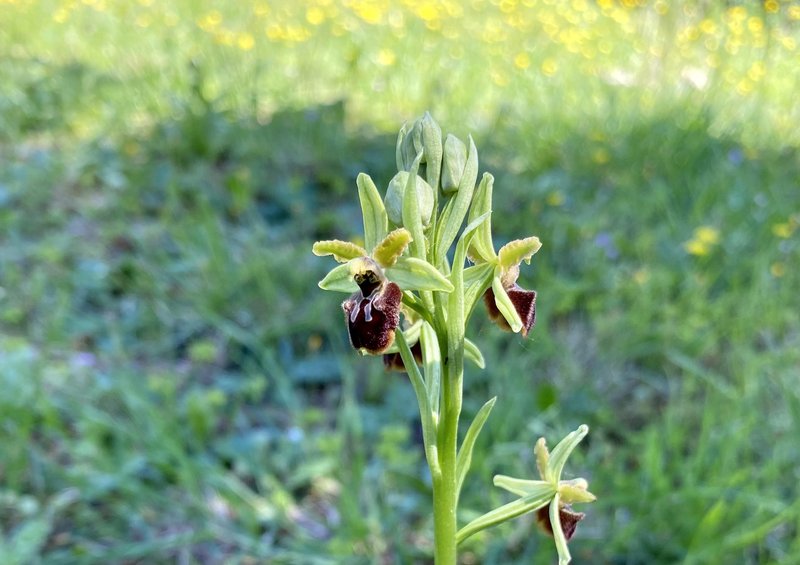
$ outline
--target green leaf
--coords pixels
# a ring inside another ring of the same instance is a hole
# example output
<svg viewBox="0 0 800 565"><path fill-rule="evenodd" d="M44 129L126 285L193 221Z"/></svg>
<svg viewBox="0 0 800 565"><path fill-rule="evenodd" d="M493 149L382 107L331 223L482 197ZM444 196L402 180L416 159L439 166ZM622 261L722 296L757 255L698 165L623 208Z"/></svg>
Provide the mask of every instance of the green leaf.
<svg viewBox="0 0 800 565"><path fill-rule="evenodd" d="M483 356L480 350L476 344L470 340L465 338L464 344L465 350L464 349L465 358L469 360L477 366L478 368L483 369L485 368L485 361Z"/></svg>
<svg viewBox="0 0 800 565"><path fill-rule="evenodd" d="M432 473L440 472L438 465L438 458L436 454L436 429L424 381L412 353L402 332L397 332L396 337L400 353L417 397L426 454Z"/></svg>
<svg viewBox="0 0 800 565"><path fill-rule="evenodd" d="M456 489L457 497L460 492L467 473L471 465L472 455L473 449L478 436L490 414L497 398L496 396L485 403L476 415L469 427L457 455L456 468Z"/></svg>
<svg viewBox="0 0 800 565"><path fill-rule="evenodd" d="M569 456L581 440L587 435L589 430L588 426L584 424L577 429L566 436L550 453L549 460L547 464L548 470L548 480L559 481L566 461Z"/></svg>
<svg viewBox="0 0 800 565"><path fill-rule="evenodd" d="M475 219L467 226L462 233L456 248L450 275L450 280L453 286L453 292L449 295L447 307L448 357L453 366L460 372L463 367L465 323L464 294L464 282L463 277L466 258L466 251L475 232L482 222L488 219L488 214Z"/></svg>
<svg viewBox="0 0 800 565"><path fill-rule="evenodd" d="M554 486L546 483L537 491L495 509L472 521L457 532L456 539L459 544L474 534L484 529L504 522L524 514L538 510L551 502L556 493Z"/></svg>
<svg viewBox="0 0 800 565"><path fill-rule="evenodd" d="M406 170L405 164L404 151L404 142L409 129L407 124L403 124L399 131L396 143L396 165L398 171Z"/></svg>
<svg viewBox="0 0 800 565"><path fill-rule="evenodd" d="M371 250L386 236L388 229L388 221L386 212L383 201L374 183L370 177L364 173L360 173L357 178L357 184L363 219L364 227L364 240L366 248Z"/></svg>
<svg viewBox="0 0 800 565"><path fill-rule="evenodd" d="M325 256L332 255L337 262L341 263L345 263L352 259L359 257L366 256L367 254L366 250L355 244L350 242L338 240L325 240L313 243L312 252L318 256Z"/></svg>
<svg viewBox="0 0 800 565"><path fill-rule="evenodd" d="M338 266L331 270L317 285L324 290L351 293L358 291L358 287L353 278L350 268L350 264L346 263Z"/></svg>
<svg viewBox="0 0 800 565"><path fill-rule="evenodd" d="M388 279L398 284L404 290L442 291L447 292L452 292L453 286L450 281L428 262L414 257L399 257L394 266L385 269L385 273Z"/></svg>
<svg viewBox="0 0 800 565"><path fill-rule="evenodd" d="M398 228L389 233L374 249L372 255L375 260L383 267L389 267L395 264L397 260L404 251L412 239L410 232L404 228Z"/></svg>
<svg viewBox="0 0 800 565"><path fill-rule="evenodd" d="M459 184L458 193L447 203L439 220L439 229L436 239L436 248L437 257L444 257L455 239L467 213L474 193L478 170L478 154L474 143L470 135L469 142L469 155Z"/></svg>
<svg viewBox="0 0 800 565"><path fill-rule="evenodd" d="M410 232L412 236L411 255L419 259L425 259L426 255L426 245L423 228L423 222L420 213L420 205L418 197L417 182L418 177L417 173L422 155L421 151L415 159L410 170L405 189L402 205L402 216L403 224Z"/></svg>
<svg viewBox="0 0 800 565"><path fill-rule="evenodd" d="M495 266L490 263L483 263L469 267L464 270L464 286L465 320L468 320L477 303L491 285L492 280L494 273ZM484 223L478 230L479 232L483 227ZM475 240L473 237L473 244Z"/></svg>
<svg viewBox="0 0 800 565"><path fill-rule="evenodd" d="M480 183L475 193L470 209L468 219L469 222L473 221L476 217L492 211L492 198L494 178L490 173L484 173ZM488 222L480 228L472 242L470 253L477 256L473 260L480 259L487 262L494 262L496 255L494 250L491 232L491 222Z"/></svg>
<svg viewBox="0 0 800 565"><path fill-rule="evenodd" d="M423 354L423 368L425 376L425 380L430 406L434 413L439 413L439 395L441 379L441 353L437 334L433 328L429 323L424 323L421 329L420 337Z"/></svg>
<svg viewBox="0 0 800 565"><path fill-rule="evenodd" d="M549 482L541 480L532 480L520 479L502 475L496 475L493 479L493 484L497 487L501 488L514 494L521 497L527 496L533 493L539 492L543 485L554 486Z"/></svg>
<svg viewBox="0 0 800 565"><path fill-rule="evenodd" d="M499 250L498 254L500 266L505 270L518 265L524 260L529 265L531 258L541 247L541 243L538 237L533 236L524 239L512 241L505 245Z"/></svg>
<svg viewBox="0 0 800 565"><path fill-rule="evenodd" d="M522 328L523 324L513 304L507 294L504 288L501 280L496 272L492 282L492 287L495 297L495 301L498 308L501 313L508 322L513 332L519 332Z"/></svg>

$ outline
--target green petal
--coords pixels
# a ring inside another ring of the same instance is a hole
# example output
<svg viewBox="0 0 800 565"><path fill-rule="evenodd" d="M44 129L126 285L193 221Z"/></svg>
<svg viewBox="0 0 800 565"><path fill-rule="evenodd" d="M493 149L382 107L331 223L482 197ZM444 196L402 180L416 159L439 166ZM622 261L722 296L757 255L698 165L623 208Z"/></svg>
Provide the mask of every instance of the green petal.
<svg viewBox="0 0 800 565"><path fill-rule="evenodd" d="M384 267L389 267L393 265L402 254L412 239L410 232L404 228L398 228L389 233L374 249L372 255L379 264Z"/></svg>
<svg viewBox="0 0 800 565"><path fill-rule="evenodd" d="M566 504L581 503L588 503L596 500L596 496L587 490L588 485L585 479L579 478L568 481L562 481L559 483L558 490L562 499Z"/></svg>
<svg viewBox="0 0 800 565"><path fill-rule="evenodd" d="M353 293L357 291L358 287L353 279L353 276L350 269L350 263L346 263L338 266L331 270L317 285L324 290L335 291L340 292Z"/></svg>
<svg viewBox="0 0 800 565"><path fill-rule="evenodd" d="M498 309L509 324L513 332L518 333L522 329L523 324L514 306L504 288L501 280L497 273L492 282L492 287L495 297L495 301Z"/></svg>
<svg viewBox="0 0 800 565"><path fill-rule="evenodd" d="M373 181L368 175L362 173L357 176L357 184L363 219L364 227L364 239L366 248L371 250L385 237L388 230L388 219L383 201Z"/></svg>
<svg viewBox="0 0 800 565"><path fill-rule="evenodd" d="M341 263L345 263L355 258L367 255L367 251L354 243L338 240L325 240L313 243L312 252L318 256L325 256L332 255L337 262Z"/></svg>
<svg viewBox="0 0 800 565"><path fill-rule="evenodd" d="M429 263L420 259L408 257L399 257L394 266L385 269L385 273L388 279L398 284L404 290L419 290L452 292L453 286L448 279Z"/></svg>
<svg viewBox="0 0 800 565"><path fill-rule="evenodd" d="M518 265L523 261L529 264L532 256L541 248L541 243L538 237L533 236L524 239L512 241L505 245L499 250L498 254L500 266L505 270Z"/></svg>

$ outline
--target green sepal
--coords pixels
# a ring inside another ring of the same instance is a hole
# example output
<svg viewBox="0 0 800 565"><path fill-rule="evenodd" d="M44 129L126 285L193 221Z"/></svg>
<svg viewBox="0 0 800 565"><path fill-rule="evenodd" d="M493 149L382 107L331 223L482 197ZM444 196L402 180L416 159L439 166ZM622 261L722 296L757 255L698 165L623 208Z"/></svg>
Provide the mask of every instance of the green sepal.
<svg viewBox="0 0 800 565"><path fill-rule="evenodd" d="M560 515L560 495L556 493L550 505L549 512L550 521L553 532L553 536L559 558L559 565L568 565L571 560L571 555L568 548L568 544L561 524Z"/></svg>
<svg viewBox="0 0 800 565"><path fill-rule="evenodd" d="M457 543L461 543L472 535L486 528L499 524L527 513L535 511L549 504L556 494L555 486L544 482L535 492L499 507L477 518L459 530L456 536Z"/></svg>
<svg viewBox="0 0 800 565"><path fill-rule="evenodd" d="M512 241L502 247L498 253L499 264L505 271L518 265L524 260L528 265L532 257L541 247L541 243L538 237L534 236L526 238Z"/></svg>
<svg viewBox="0 0 800 565"><path fill-rule="evenodd" d="M375 260L384 268L393 266L412 240L410 232L404 228L398 228L389 233L386 237L375 246L372 255Z"/></svg>
<svg viewBox="0 0 800 565"><path fill-rule="evenodd" d="M482 406L471 423L464 438L462 445L457 454L456 467L456 491L457 495L460 493L464 479L469 470L471 463L473 450L478 436L488 418L498 397L493 397Z"/></svg>
<svg viewBox="0 0 800 565"><path fill-rule="evenodd" d="M349 262L338 266L331 270L318 284L321 289L330 291L343 292L351 294L358 291L358 287L353 278Z"/></svg>
<svg viewBox="0 0 800 565"><path fill-rule="evenodd" d="M370 177L364 173L360 173L356 180L362 213L364 228L364 242L367 249L372 250L386 236L388 229L388 222L386 210L382 199L374 183Z"/></svg>
<svg viewBox="0 0 800 565"><path fill-rule="evenodd" d="M464 344L465 350L464 349L465 358L469 360L479 368L484 370L485 366L485 360L480 350L476 344L469 339L465 338Z"/></svg>
<svg viewBox="0 0 800 565"><path fill-rule="evenodd" d="M487 222L479 230L476 234L468 251L470 258L476 263L481 261L488 262L494 262L497 256L494 250L491 232L491 222ZM469 212L468 221L471 222L475 218L492 210L492 200L494 176L485 172L477 188L474 195Z"/></svg>
<svg viewBox="0 0 800 565"><path fill-rule="evenodd" d="M478 170L478 154L474 143L470 135L468 158L459 185L458 192L450 200L445 207L439 220L439 227L436 239L436 253L444 257L455 239L468 211L475 188Z"/></svg>
<svg viewBox="0 0 800 565"><path fill-rule="evenodd" d="M350 242L338 240L324 240L313 243L312 252L318 256L325 256L332 255L337 262L341 263L345 263L355 258L366 256L367 252L362 247Z"/></svg>
<svg viewBox="0 0 800 565"><path fill-rule="evenodd" d="M411 257L400 257L394 265L385 269L386 278L398 284L404 290L436 291L453 292L453 286L450 281L429 263L423 260Z"/></svg>
<svg viewBox="0 0 800 565"><path fill-rule="evenodd" d="M452 134L449 133L444 143L444 159L442 163L441 184L443 194L450 194L458 190L459 185L467 159L467 147L462 141Z"/></svg>
<svg viewBox="0 0 800 565"><path fill-rule="evenodd" d="M518 333L522 328L523 324L514 306L504 288L498 272L499 268L495 269L495 275L492 281L492 288L494 293L496 305L498 309L509 324L513 332Z"/></svg>
<svg viewBox="0 0 800 565"><path fill-rule="evenodd" d="M549 459L547 463L546 479L555 481L559 481L565 464L569 456L578 444L588 433L589 429L587 425L583 424L574 431L569 434L560 442L556 446L550 453Z"/></svg>
<svg viewBox="0 0 800 565"><path fill-rule="evenodd" d="M497 487L501 488L520 497L528 496L533 493L539 492L543 485L548 485L552 487L552 483L541 480L532 480L520 479L502 475L496 475L493 479L493 484Z"/></svg>

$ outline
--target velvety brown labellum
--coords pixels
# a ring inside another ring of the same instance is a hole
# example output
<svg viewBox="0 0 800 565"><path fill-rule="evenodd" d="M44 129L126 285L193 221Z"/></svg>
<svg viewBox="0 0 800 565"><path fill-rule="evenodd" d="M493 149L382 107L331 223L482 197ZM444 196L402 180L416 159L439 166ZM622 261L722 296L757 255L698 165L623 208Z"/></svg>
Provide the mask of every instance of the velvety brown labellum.
<svg viewBox="0 0 800 565"><path fill-rule="evenodd" d="M571 539L576 531L577 525L585 516L586 513L574 512L569 505L562 505L559 510L559 516L563 533L567 541ZM538 524L548 535L553 536L553 530L549 515L549 505L536 510L536 520Z"/></svg>
<svg viewBox="0 0 800 565"><path fill-rule="evenodd" d="M523 324L521 331L523 336L527 336L530 330L534 327L536 318L536 292L523 289L515 283L511 287L506 289L508 295ZM511 327L505 318L497 307L494 293L491 287L484 293L484 300L491 320L506 331L511 331Z"/></svg>
<svg viewBox="0 0 800 565"><path fill-rule="evenodd" d="M374 290L366 298L361 291L357 292L342 304L345 313L349 336L352 346L357 349L362 349L372 354L380 354L393 344L394 338L394 333L399 323L400 305L402 298L402 291L396 283L388 282Z"/></svg>
<svg viewBox="0 0 800 565"><path fill-rule="evenodd" d="M402 357L399 352L384 354L383 358L385 369L388 371L395 371L406 372ZM410 347L411 352L416 362L420 365L423 361L422 354L421 343L418 341Z"/></svg>

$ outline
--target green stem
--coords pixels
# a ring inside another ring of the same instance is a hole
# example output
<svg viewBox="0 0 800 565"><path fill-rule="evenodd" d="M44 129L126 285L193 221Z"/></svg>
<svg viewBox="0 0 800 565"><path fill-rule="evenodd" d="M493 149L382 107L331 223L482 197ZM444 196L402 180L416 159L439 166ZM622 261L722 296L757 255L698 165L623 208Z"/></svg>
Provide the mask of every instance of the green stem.
<svg viewBox="0 0 800 565"><path fill-rule="evenodd" d="M443 403L438 431L438 449L440 475L438 480L434 481L433 488L435 560L436 565L455 565L457 560L456 538L457 530L457 445L458 425L462 402L463 366L463 357L459 356L454 360L449 356L444 358L443 369L442 395Z"/></svg>

